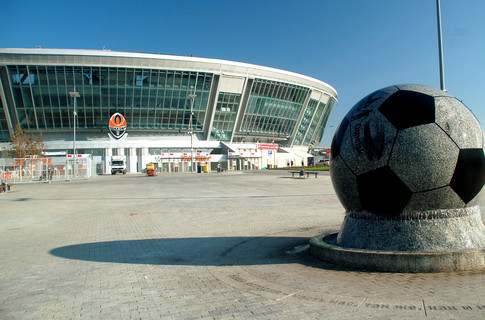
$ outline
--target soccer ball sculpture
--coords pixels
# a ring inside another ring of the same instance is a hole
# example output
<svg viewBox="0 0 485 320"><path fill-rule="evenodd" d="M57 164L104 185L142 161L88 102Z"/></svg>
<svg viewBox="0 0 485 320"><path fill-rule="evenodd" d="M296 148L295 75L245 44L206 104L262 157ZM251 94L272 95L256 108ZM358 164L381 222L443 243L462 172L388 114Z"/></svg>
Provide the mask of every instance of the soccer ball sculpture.
<svg viewBox="0 0 485 320"><path fill-rule="evenodd" d="M426 86L416 85L397 85L384 88L368 95L356 104L343 119L333 139L331 149L331 177L336 192L347 212L357 212L366 213L384 219L396 219L433 210L465 208L476 205L478 196L485 182L484 134L480 124L471 111L458 100L446 92Z"/></svg>
<svg viewBox="0 0 485 320"><path fill-rule="evenodd" d="M485 227L482 222L478 198L485 181L484 135L480 124L470 111L457 99L443 91L420 85L397 85L384 88L369 95L357 103L342 120L332 141L330 174L337 195L347 211L339 232L321 234L310 241L310 250L315 256L334 263L377 271L396 272L435 272L485 269Z"/></svg>

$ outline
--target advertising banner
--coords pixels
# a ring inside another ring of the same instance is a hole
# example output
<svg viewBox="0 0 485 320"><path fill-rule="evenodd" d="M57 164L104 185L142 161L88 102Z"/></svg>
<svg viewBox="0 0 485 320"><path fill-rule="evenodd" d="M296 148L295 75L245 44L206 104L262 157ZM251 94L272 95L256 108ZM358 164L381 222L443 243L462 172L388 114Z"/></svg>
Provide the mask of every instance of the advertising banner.
<svg viewBox="0 0 485 320"><path fill-rule="evenodd" d="M275 144L258 144L258 149L263 150L279 150L279 145Z"/></svg>

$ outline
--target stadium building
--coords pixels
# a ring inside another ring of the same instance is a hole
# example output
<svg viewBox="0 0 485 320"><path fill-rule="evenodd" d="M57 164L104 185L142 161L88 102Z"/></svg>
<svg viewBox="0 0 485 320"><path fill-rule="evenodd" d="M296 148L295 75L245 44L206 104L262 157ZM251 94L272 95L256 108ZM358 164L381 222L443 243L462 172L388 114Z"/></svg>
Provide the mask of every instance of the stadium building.
<svg viewBox="0 0 485 320"><path fill-rule="evenodd" d="M126 156L127 172L142 172L148 162L156 163L159 171L192 171L204 165L204 169L261 169L266 167L308 164L312 159L308 149L318 145L337 102L337 92L333 87L319 80L295 73L256 65L222 60L168 55L88 50L40 49L0 49L0 146L8 148L10 137L17 125L28 132L41 133L49 155L57 155L67 159L89 157L92 168L98 173L110 173L113 156Z"/></svg>

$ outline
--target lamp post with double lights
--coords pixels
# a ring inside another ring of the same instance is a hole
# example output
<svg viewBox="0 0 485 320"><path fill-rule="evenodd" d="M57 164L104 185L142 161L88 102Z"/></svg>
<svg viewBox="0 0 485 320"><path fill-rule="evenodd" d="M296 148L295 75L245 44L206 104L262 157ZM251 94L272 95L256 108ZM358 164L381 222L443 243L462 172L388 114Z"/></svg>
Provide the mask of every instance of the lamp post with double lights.
<svg viewBox="0 0 485 320"><path fill-rule="evenodd" d="M76 150L76 115L77 117L76 108L76 98L80 97L80 95L78 91L77 93L75 87L73 92L69 92L70 97L73 97L74 102L73 121L73 158L74 156L73 163L73 178L75 178L76 172L76 163L77 159Z"/></svg>
<svg viewBox="0 0 485 320"><path fill-rule="evenodd" d="M193 109L194 99L195 101L196 95L194 94L188 94L186 98L190 100L190 107L189 126L190 141L191 157L191 161L190 159L191 167L191 171L193 174L194 170L193 151L193 129L192 125Z"/></svg>

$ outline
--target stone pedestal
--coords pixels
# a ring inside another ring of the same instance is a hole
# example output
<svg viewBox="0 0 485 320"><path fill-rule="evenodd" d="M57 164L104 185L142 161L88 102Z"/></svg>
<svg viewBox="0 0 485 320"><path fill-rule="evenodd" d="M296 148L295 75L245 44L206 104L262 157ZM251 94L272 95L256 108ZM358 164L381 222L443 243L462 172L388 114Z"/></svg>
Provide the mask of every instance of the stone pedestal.
<svg viewBox="0 0 485 320"><path fill-rule="evenodd" d="M312 255L320 259L342 267L347 267L359 270L367 270L377 272L414 273L447 272L479 270L483 270L485 263L485 253L483 249L474 249L447 251L395 251L369 250L340 247L336 245L337 232L330 232L315 237L310 240L310 251Z"/></svg>
<svg viewBox="0 0 485 320"><path fill-rule="evenodd" d="M347 213L336 240L336 245L347 248L371 250L398 251L427 251L464 250L485 248L485 228L481 219L480 209L477 205L470 208L438 210L434 210L404 214L392 219L388 219L368 212L351 212Z"/></svg>
<svg viewBox="0 0 485 320"><path fill-rule="evenodd" d="M484 269L485 261L485 229L481 219L480 210L478 206L460 209L435 210L403 214L399 218L389 219L367 212L348 212L339 232L325 233L310 240L310 249L313 255L324 260L346 267L384 272L446 272Z"/></svg>

